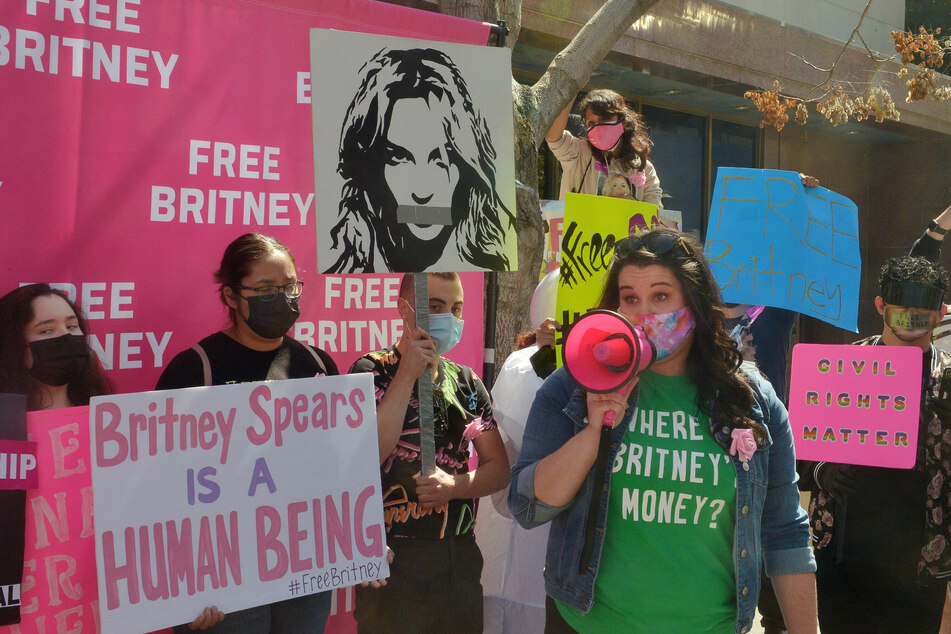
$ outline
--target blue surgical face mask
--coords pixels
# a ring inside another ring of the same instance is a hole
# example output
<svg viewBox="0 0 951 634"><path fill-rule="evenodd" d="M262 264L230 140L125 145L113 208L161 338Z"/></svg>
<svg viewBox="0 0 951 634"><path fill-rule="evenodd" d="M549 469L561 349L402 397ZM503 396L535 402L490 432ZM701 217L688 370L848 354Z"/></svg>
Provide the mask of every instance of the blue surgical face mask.
<svg viewBox="0 0 951 634"><path fill-rule="evenodd" d="M437 354L441 355L446 353L456 346L461 339L464 324L463 320L456 317L450 313L439 313L429 315L429 328L428 332L431 338L435 340L437 344L436 349Z"/></svg>

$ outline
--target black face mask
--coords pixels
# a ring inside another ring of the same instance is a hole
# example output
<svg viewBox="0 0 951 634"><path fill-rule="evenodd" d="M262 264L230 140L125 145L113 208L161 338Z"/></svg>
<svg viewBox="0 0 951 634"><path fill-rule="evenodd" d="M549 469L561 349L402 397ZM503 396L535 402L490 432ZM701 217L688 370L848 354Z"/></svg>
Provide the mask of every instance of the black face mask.
<svg viewBox="0 0 951 634"><path fill-rule="evenodd" d="M58 337L34 341L29 344L33 359L33 364L29 371L34 378L41 383L51 386L59 386L66 385L78 379L82 372L89 358L88 349L84 335L78 335L66 334Z"/></svg>
<svg viewBox="0 0 951 634"><path fill-rule="evenodd" d="M278 293L277 297L270 301L263 301L260 296L253 296L245 297L249 307L249 315L246 321L249 328L260 337L267 339L277 339L282 337L296 321L300 315L299 298L289 298L283 293Z"/></svg>

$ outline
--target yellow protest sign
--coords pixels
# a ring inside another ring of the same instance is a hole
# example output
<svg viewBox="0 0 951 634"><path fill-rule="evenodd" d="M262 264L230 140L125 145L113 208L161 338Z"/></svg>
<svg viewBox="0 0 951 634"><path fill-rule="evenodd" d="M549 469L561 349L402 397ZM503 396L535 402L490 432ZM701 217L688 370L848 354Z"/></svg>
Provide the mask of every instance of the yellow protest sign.
<svg viewBox="0 0 951 634"><path fill-rule="evenodd" d="M617 241L640 231L655 228L658 222L656 205L627 199L569 193L566 197L564 227L561 244L561 264L559 285L556 303L558 319L563 325L573 323L578 317L596 306L600 300L606 275L611 265L614 247ZM560 345L557 356L559 367L561 364Z"/></svg>

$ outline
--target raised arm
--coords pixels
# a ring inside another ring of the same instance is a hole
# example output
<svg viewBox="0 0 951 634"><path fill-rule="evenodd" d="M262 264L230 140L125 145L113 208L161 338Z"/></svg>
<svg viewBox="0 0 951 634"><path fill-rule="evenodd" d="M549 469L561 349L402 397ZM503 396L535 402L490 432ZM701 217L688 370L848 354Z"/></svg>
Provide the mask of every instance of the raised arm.
<svg viewBox="0 0 951 634"><path fill-rule="evenodd" d="M946 231L951 230L951 204L946 209L933 220L934 224L929 226L918 240L916 240L911 249L909 255L914 256L923 257L934 263L939 262L942 243L945 235L941 230Z"/></svg>
<svg viewBox="0 0 951 634"><path fill-rule="evenodd" d="M556 118L546 134L546 141L550 142L555 142L562 138L562 136L567 124L571 110L572 104L569 104Z"/></svg>
<svg viewBox="0 0 951 634"><path fill-rule="evenodd" d="M941 229L945 231L951 230L951 205L949 205L941 214L934 219L935 224ZM939 241L943 240L945 234L940 232L934 231L929 228L928 235L934 239Z"/></svg>

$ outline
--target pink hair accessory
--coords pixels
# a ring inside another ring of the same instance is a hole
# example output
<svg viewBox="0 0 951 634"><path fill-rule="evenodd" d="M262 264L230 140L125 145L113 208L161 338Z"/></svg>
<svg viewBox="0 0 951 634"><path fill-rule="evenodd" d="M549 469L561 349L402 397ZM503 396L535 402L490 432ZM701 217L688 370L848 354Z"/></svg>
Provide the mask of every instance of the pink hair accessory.
<svg viewBox="0 0 951 634"><path fill-rule="evenodd" d="M757 449L757 445L752 430L745 428L736 428L731 432L732 441L730 449L730 455L737 455L742 463L748 462L755 453Z"/></svg>
<svg viewBox="0 0 951 634"><path fill-rule="evenodd" d="M637 171L630 179L632 184L636 187L643 187L646 182L646 174L642 171Z"/></svg>

